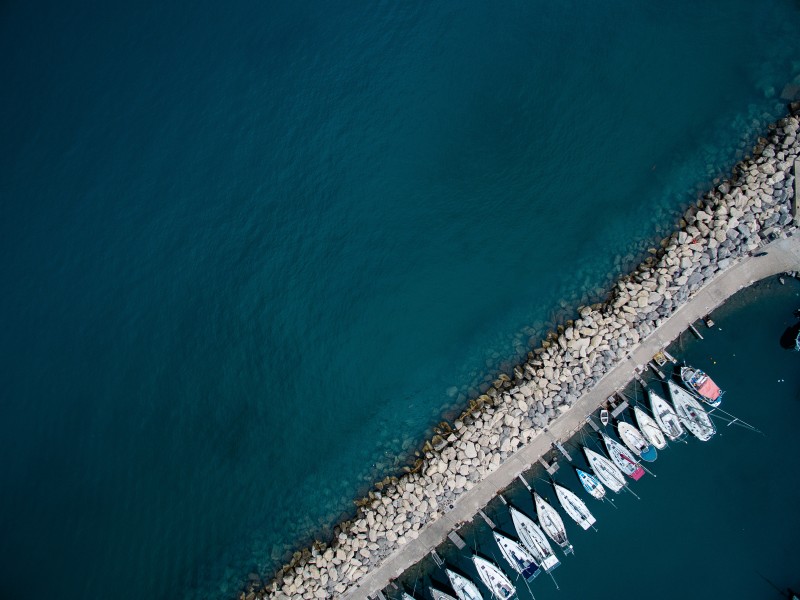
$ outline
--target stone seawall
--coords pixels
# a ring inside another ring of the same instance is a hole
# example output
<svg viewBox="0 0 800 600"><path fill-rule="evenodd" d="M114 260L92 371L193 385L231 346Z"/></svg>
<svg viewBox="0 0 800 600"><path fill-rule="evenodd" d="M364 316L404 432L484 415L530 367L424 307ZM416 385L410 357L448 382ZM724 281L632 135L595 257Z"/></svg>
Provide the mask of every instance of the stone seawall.
<svg viewBox="0 0 800 600"><path fill-rule="evenodd" d="M473 401L461 417L425 444L424 455L405 476L385 480L360 502L357 518L337 526L335 539L296 553L291 563L282 567L268 586L244 591L242 599L337 598L352 594L367 573L379 567L453 508L455 501L495 471L561 414L566 412L599 381L704 285L767 241L783 237L795 226L791 212L794 184L793 166L800 152L798 116L790 116L771 126L754 150L753 155L736 166L730 179L713 189L685 213L680 228L632 272L618 280L606 303L580 308L578 317L550 334L510 376L501 375L488 392Z"/></svg>

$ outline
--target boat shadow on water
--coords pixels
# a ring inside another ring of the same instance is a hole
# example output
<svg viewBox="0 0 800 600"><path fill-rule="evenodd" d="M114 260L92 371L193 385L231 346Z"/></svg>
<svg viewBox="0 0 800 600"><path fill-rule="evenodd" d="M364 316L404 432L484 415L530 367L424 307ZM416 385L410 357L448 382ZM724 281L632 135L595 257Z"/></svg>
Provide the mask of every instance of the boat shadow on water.
<svg viewBox="0 0 800 600"><path fill-rule="evenodd" d="M780 344L782 348L789 350L795 350L797 347L797 343L798 335L800 335L800 320L796 324L786 329L780 339Z"/></svg>

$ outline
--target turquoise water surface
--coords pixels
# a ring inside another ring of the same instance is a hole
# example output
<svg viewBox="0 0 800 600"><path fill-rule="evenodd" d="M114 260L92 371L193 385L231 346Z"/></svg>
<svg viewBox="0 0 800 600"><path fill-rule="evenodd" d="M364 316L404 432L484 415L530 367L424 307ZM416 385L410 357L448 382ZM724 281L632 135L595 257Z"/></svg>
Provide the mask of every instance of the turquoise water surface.
<svg viewBox="0 0 800 600"><path fill-rule="evenodd" d="M744 153L765 123L783 113L780 90L800 73L800 8L795 1L661 2L363 3L161 2L34 2L4 2L0 8L0 255L1 299L0 394L0 596L10 598L227 598L236 594L247 574L268 575L294 549L329 530L374 479L396 471L436 421L457 411L491 374L515 361L560 314L601 292L610 280L675 223L679 212Z"/></svg>

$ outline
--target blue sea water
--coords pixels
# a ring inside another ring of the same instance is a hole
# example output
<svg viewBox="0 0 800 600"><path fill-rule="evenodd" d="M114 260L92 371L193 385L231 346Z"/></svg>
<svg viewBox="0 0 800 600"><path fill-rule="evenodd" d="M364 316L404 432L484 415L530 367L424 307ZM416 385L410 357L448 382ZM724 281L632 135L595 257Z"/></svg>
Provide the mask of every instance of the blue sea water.
<svg viewBox="0 0 800 600"><path fill-rule="evenodd" d="M427 3L97 2L10 2L0 5L0 311L3 333L0 348L0 596L12 598L216 598L234 596L247 573L269 574L291 551L335 523L374 479L395 471L434 423L457 410L491 373L513 361L565 308L597 295L612 276L672 227L681 209L745 152L765 123L782 113L781 88L800 74L800 9L796 2L604 2Z"/></svg>

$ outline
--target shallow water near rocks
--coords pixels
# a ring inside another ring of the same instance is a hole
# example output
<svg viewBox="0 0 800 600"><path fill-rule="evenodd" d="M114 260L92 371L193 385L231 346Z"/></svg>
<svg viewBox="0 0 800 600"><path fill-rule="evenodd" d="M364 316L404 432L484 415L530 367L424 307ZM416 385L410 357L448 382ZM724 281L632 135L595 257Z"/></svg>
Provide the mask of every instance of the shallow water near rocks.
<svg viewBox="0 0 800 600"><path fill-rule="evenodd" d="M736 294L712 315L716 324L711 330L697 324L705 340L700 341L687 332L668 349L673 356L707 371L726 391L721 408L761 430L761 435L715 418L718 434L706 444L693 439L687 444L670 444L648 468L654 473L629 486L642 499L623 493L614 497L615 508L591 498L583 490L572 468L563 458L554 479L579 494L597 519L596 531L582 531L562 513L575 554L567 557L558 551L561 566L552 572L560 589L543 573L527 588L522 580L517 581L520 599L593 598L639 598L646 588L648 599L725 597L738 600L780 598L774 587L800 589L796 543L800 530L800 514L796 511L800 490L795 480L797 454L797 427L800 422L800 353L782 348L781 335L799 321L792 313L800 308L800 281L787 278L784 286L774 277ZM508 571L486 525L478 516L460 532L471 549L492 559ZM420 590L432 581L446 591L444 576L429 557L402 578L410 590ZM466 554L448 542L437 550L447 562L478 580ZM531 495L518 483L502 494L522 511L536 515ZM508 511L496 498L485 511L501 531L515 535ZM559 505L543 471L537 468L524 475L555 507ZM594 441L587 427L584 437L576 436L568 446L578 466L586 467L575 446L584 440L593 448ZM627 389L642 400L642 388L638 386ZM650 386L665 387L653 376L648 377Z"/></svg>
<svg viewBox="0 0 800 600"><path fill-rule="evenodd" d="M488 373L517 358L557 315L594 295L676 222L679 212L747 149L763 126L784 111L779 92L800 73L800 12L795 1L554 3L532 2L499 7L458 2L349 5L338 3L88 2L6 2L0 10L0 272L5 292L0 298L0 457L0 597L73 599L224 598L235 595L247 574L267 575L294 549L329 530L373 480L395 470L441 416L458 410Z"/></svg>

